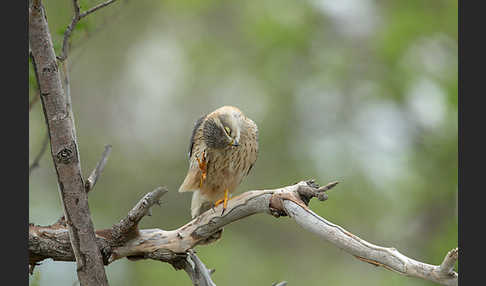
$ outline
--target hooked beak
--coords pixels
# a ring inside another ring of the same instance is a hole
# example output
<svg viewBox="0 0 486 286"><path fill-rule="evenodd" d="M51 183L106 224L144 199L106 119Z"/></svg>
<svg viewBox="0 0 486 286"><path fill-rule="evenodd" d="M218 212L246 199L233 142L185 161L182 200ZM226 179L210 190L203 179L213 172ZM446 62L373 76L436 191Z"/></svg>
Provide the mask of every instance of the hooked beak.
<svg viewBox="0 0 486 286"><path fill-rule="evenodd" d="M230 143L230 145L235 147L239 146L239 142L237 140L233 139L232 139Z"/></svg>

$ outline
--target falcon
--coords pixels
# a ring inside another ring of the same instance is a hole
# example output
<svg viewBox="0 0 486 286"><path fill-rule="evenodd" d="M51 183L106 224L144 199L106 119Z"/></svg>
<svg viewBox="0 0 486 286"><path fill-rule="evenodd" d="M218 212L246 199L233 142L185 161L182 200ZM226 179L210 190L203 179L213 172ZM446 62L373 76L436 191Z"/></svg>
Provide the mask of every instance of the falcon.
<svg viewBox="0 0 486 286"><path fill-rule="evenodd" d="M188 156L189 156L189 166L187 174L178 192L193 192L191 207L191 216L194 218L212 207L223 204L222 215L226 209L230 194L238 187L242 180L250 171L255 163L258 153L258 130L257 125L237 108L233 106L223 106L200 118L195 123L190 140Z"/></svg>

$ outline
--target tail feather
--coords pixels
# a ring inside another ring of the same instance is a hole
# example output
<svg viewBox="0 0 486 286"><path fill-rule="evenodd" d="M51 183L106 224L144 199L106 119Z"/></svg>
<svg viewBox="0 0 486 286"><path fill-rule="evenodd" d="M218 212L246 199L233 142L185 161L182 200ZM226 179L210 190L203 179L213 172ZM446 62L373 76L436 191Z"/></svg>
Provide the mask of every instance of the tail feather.
<svg viewBox="0 0 486 286"><path fill-rule="evenodd" d="M191 192L195 191L199 189L199 185L200 177L199 172L194 170L190 169L187 174L185 178L178 191L181 192Z"/></svg>
<svg viewBox="0 0 486 286"><path fill-rule="evenodd" d="M198 190L193 193L191 204L191 217L194 218L207 210L211 208L212 204L205 196L201 195L200 191Z"/></svg>
<svg viewBox="0 0 486 286"><path fill-rule="evenodd" d="M198 169L190 169L187 174L183 182L179 188L178 192L194 192L192 197L191 206L191 215L193 218L204 212L212 207L212 203L205 196L201 195L199 188L200 180L200 173Z"/></svg>

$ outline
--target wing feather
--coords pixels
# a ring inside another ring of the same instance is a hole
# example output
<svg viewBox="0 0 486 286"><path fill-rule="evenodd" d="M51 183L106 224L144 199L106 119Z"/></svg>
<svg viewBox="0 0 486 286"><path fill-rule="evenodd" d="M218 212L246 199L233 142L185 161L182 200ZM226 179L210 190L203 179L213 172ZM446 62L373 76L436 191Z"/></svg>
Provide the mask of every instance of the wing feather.
<svg viewBox="0 0 486 286"><path fill-rule="evenodd" d="M194 144L194 139L197 131L203 122L206 117L206 115L205 115L201 117L196 121L196 122L194 126L190 140L189 148L188 153L188 157L189 159L192 155L193 148Z"/></svg>
<svg viewBox="0 0 486 286"><path fill-rule="evenodd" d="M253 167L257 159L258 155L259 148L258 139L258 128L255 122L249 118L246 118L247 121L249 126L249 129L252 134L250 136L254 135L254 147L255 149L253 157L247 172L246 175L248 175Z"/></svg>

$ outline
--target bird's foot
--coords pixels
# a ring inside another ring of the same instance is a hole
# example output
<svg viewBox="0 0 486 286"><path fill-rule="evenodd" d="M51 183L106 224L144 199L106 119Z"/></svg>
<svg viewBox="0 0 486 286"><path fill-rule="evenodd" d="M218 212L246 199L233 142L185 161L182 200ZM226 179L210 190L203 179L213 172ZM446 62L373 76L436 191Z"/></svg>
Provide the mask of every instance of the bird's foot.
<svg viewBox="0 0 486 286"><path fill-rule="evenodd" d="M200 182L199 187L201 187L206 178L207 174L207 164L205 155L205 151L203 151L201 155L202 158L200 160L197 156L196 159L198 162L199 169L201 170Z"/></svg>
<svg viewBox="0 0 486 286"><path fill-rule="evenodd" d="M227 203L230 199L228 195L228 190L226 189L224 193L224 198L216 201L214 204L214 208L222 203L223 203L223 209L221 215L223 215L227 207Z"/></svg>

